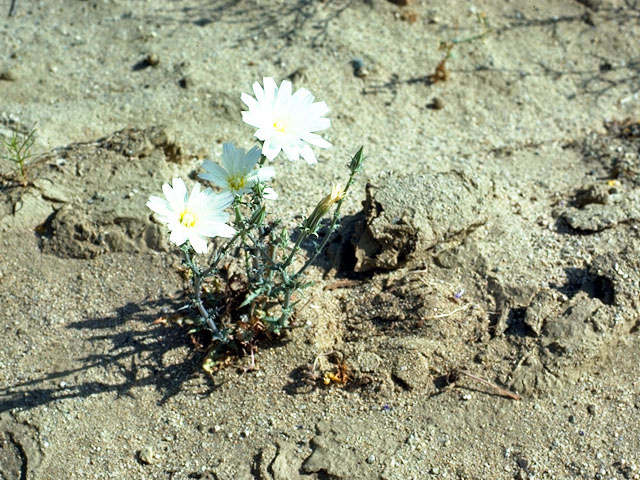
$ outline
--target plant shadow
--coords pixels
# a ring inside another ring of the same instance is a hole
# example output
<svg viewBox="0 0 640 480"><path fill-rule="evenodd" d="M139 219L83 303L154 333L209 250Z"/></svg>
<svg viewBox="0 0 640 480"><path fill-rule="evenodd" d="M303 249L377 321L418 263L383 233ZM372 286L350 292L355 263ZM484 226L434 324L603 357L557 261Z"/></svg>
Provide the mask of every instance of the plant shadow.
<svg viewBox="0 0 640 480"><path fill-rule="evenodd" d="M29 409L63 399L76 398L86 398L96 394L115 393L119 396L134 396L137 389L151 387L162 394L158 404L162 405L182 391L185 383L200 372L205 353L195 351L181 329L154 322L158 317L158 312L169 314L177 310L180 304L173 299L164 298L159 300L125 304L110 315L71 323L67 328L80 331L93 331L100 332L86 338L90 351L97 351L79 359L81 366L64 370L50 371L35 379L15 383L0 390L0 413L15 409ZM167 361L167 357L173 350L188 348L188 354L170 355L172 361ZM211 382L207 394L217 387ZM137 324L131 329L131 323Z"/></svg>
<svg viewBox="0 0 640 480"><path fill-rule="evenodd" d="M305 41L309 41L312 47L323 46L329 37L329 25L355 4L367 4L372 8L371 1L339 0L299 0L281 3L249 1L239 2L235 0L202 0L187 3L177 2L175 7L142 15L142 20L152 23L175 24L182 25L189 24L204 28L216 28L216 24L223 23L237 25L236 32L242 32L237 38L237 45L257 39L273 38L285 40L289 45L303 37Z"/></svg>

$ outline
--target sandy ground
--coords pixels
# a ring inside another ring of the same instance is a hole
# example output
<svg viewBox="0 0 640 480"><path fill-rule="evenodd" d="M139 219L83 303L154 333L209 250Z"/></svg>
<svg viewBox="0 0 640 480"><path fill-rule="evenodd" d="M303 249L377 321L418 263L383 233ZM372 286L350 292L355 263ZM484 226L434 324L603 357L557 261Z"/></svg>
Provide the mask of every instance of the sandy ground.
<svg viewBox="0 0 640 480"><path fill-rule="evenodd" d="M639 300L640 296L640 125L640 4L634 0L568 1L409 2L405 7L385 1L50 1L18 0L10 17L8 1L0 14L0 136L38 129L26 183L19 181L11 162L1 163L0 243L0 479L411 479L640 478ZM224 140L249 148L253 130L241 121L240 93L265 76L291 79L330 104L332 127L325 135L335 147L320 152L316 167L276 159L278 201L272 208L291 225L347 174L345 164L361 144L368 158L365 170L344 206L345 224L325 257L313 267L296 328L285 338L262 347L256 356L257 370L248 371L245 357L210 378L200 367L203 358L180 328L152 323L185 304L185 286L177 253L143 204L175 174L194 179L205 157L219 158ZM316 359L321 373L334 371L341 355L353 378L345 387L311 382L307 367ZM444 82L432 78L444 55L440 42L481 36L454 46ZM522 397L517 401L467 374L485 379Z"/></svg>

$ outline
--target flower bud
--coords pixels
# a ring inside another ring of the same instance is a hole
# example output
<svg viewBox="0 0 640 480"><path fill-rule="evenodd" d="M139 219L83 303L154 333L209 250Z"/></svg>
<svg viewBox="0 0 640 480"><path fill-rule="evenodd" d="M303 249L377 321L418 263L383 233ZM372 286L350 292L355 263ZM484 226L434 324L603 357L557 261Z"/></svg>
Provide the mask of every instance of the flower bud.
<svg viewBox="0 0 640 480"><path fill-rule="evenodd" d="M280 233L280 240L283 245L288 245L289 243L289 234L287 229L285 228L283 228Z"/></svg>
<svg viewBox="0 0 640 480"><path fill-rule="evenodd" d="M363 151L363 147L361 146L360 148L354 156L351 161L349 165L350 171L355 174L355 173L359 172L362 167L362 166L364 159Z"/></svg>
<svg viewBox="0 0 640 480"><path fill-rule="evenodd" d="M266 210L263 204L258 210L254 212L250 220L250 224L253 225L261 225L263 222L266 215Z"/></svg>
<svg viewBox="0 0 640 480"><path fill-rule="evenodd" d="M327 213L334 204L338 202L344 197L345 193L340 187L339 185L335 185L333 188L331 193L325 197L319 202L310 216L305 221L304 227L312 232L315 232L321 220Z"/></svg>

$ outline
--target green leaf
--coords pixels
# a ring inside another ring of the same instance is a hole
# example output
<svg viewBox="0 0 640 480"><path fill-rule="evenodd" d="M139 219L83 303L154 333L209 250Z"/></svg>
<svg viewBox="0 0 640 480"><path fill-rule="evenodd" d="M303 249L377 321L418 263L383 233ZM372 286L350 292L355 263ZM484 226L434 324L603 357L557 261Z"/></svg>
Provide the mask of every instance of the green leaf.
<svg viewBox="0 0 640 480"><path fill-rule="evenodd" d="M264 292L264 287L261 287L253 292L247 295L247 296L240 306L240 308L244 307L248 305L253 302L256 298Z"/></svg>

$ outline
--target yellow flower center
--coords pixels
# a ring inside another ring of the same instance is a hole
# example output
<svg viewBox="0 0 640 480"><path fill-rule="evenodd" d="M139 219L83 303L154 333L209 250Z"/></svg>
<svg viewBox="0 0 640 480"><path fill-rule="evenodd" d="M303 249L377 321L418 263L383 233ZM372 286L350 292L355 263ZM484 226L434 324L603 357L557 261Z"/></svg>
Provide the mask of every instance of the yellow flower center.
<svg viewBox="0 0 640 480"><path fill-rule="evenodd" d="M197 221L197 217L193 212L186 208L185 208L181 214L180 215L179 220L181 224L185 227L190 228L194 227Z"/></svg>
<svg viewBox="0 0 640 480"><path fill-rule="evenodd" d="M244 175L235 175L237 176L232 176L228 179L228 183L232 190L237 190L235 191L241 190L245 187L246 181L246 176Z"/></svg>
<svg viewBox="0 0 640 480"><path fill-rule="evenodd" d="M280 119L276 119L273 124L274 129L279 132L284 133L285 133L288 127L288 123L287 122Z"/></svg>

